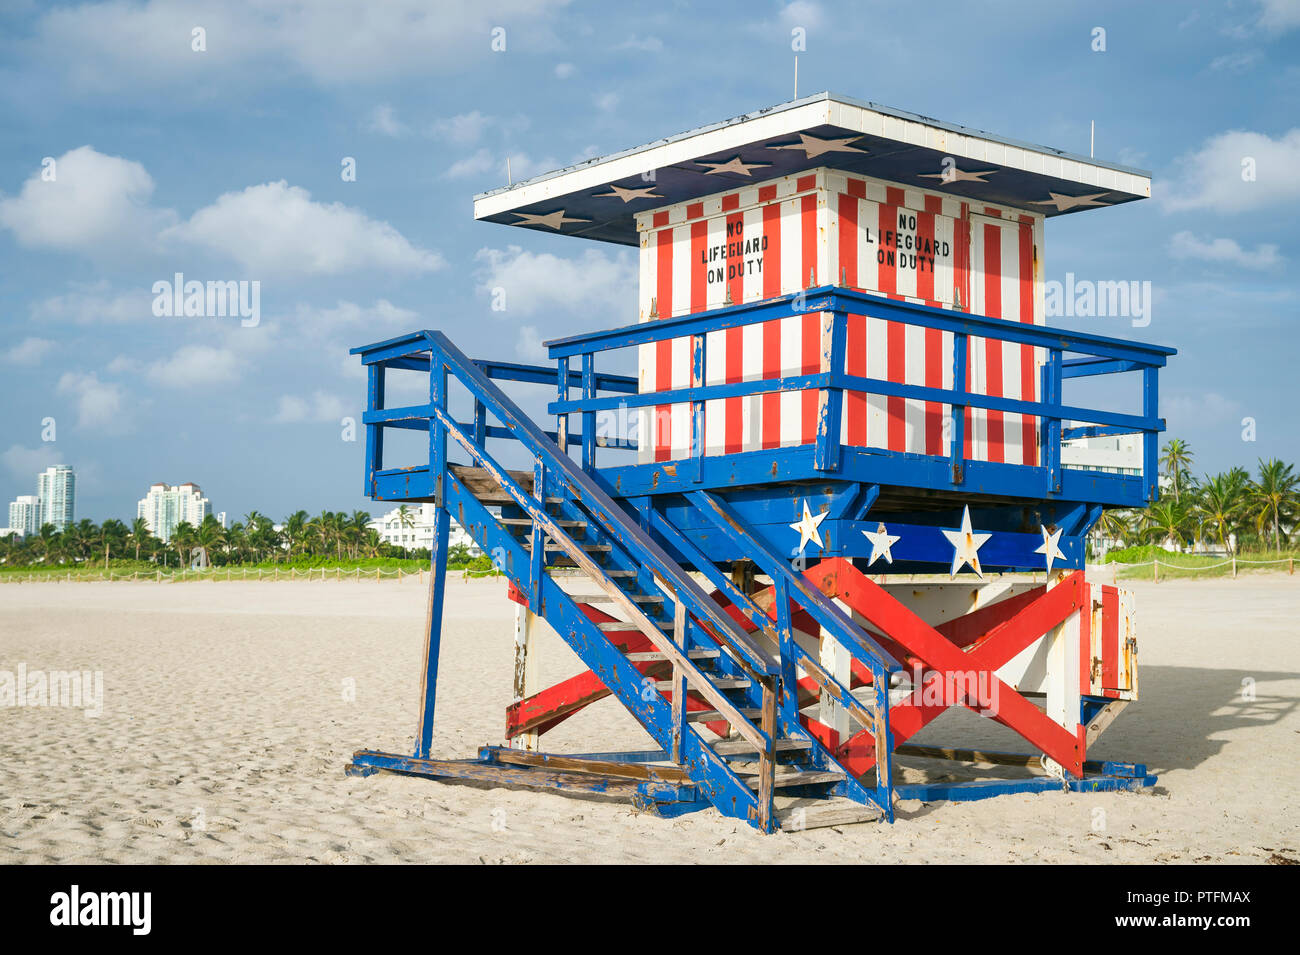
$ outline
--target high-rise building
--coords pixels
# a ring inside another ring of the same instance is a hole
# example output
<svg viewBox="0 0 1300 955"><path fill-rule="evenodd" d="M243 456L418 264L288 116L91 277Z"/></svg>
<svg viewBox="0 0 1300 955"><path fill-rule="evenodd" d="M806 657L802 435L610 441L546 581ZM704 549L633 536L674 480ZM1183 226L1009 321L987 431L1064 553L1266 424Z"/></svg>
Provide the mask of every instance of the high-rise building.
<svg viewBox="0 0 1300 955"><path fill-rule="evenodd" d="M55 465L47 468L37 476L37 493L40 511L38 528L47 523L54 525L56 530L61 531L75 521L75 474L72 467L67 465Z"/></svg>
<svg viewBox="0 0 1300 955"><path fill-rule="evenodd" d="M145 519L151 533L160 540L168 543L178 523L186 522L197 528L211 512L210 502L204 497L198 485L188 482L174 487L161 482L150 486L147 496L138 502L138 516Z"/></svg>
<svg viewBox="0 0 1300 955"><path fill-rule="evenodd" d="M9 504L8 513L8 528L25 536L30 536L39 533L41 513L39 497L34 495L19 495L17 499Z"/></svg>

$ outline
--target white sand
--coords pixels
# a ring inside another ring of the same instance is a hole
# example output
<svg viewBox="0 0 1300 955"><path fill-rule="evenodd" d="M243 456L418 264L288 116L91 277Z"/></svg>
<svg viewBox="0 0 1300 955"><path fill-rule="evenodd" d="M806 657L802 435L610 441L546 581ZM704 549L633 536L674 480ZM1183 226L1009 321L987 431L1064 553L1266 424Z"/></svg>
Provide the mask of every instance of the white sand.
<svg viewBox="0 0 1300 955"><path fill-rule="evenodd" d="M709 861L890 862L1261 862L1276 854L1300 859L1295 801L1300 725L1300 577L1277 576L1139 585L1140 696L1088 755L1145 763L1161 777L1157 788L1140 793L1018 795L965 804L903 804L895 826L874 824L765 836L709 810L670 821L634 813L628 805L528 792L477 789L385 774L354 780L341 772L352 751L364 747L409 753L416 715L425 593L414 580L366 582L26 584L0 586L0 669L90 669L104 672L104 714L97 720L71 708L0 708L0 862L391 862ZM434 752L445 757L472 756L480 744L501 742L512 669L511 609L501 581L450 582ZM543 738L556 753L645 747L649 739L613 700L605 700ZM995 725L944 718L917 741L1025 750ZM543 648L542 677L550 683L577 670L576 658L552 635ZM1253 679L1257 700L1242 701L1242 682ZM343 698L346 680L355 681L355 702Z"/></svg>

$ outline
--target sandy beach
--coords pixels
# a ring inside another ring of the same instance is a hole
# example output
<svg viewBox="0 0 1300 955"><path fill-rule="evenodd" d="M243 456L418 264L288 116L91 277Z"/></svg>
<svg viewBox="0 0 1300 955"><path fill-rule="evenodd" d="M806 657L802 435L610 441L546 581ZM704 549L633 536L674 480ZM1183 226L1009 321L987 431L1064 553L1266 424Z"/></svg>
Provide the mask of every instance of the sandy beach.
<svg viewBox="0 0 1300 955"><path fill-rule="evenodd" d="M1237 579L1138 583L1141 697L1101 739L1089 757L1146 762L1160 784L1141 793L1016 795L974 803L900 804L898 822L761 836L743 824L704 810L672 821L635 813L629 805L526 792L480 789L388 775L348 779L341 770L355 749L409 752L416 717L425 593L416 581L20 584L0 586L0 670L86 670L103 673L102 714L71 707L3 707L0 740L0 863L479 862L1087 862L1259 863L1300 858L1295 798L1300 727L1300 577L1261 575ZM502 580L463 581L450 579L434 750L441 757L471 757L481 744L501 742L512 664L512 611ZM646 747L650 740L615 701L606 699L547 735L544 748L557 753ZM1024 744L987 722L950 712L915 741L1025 750ZM541 676L546 684L578 671L577 658L550 633L542 643Z"/></svg>

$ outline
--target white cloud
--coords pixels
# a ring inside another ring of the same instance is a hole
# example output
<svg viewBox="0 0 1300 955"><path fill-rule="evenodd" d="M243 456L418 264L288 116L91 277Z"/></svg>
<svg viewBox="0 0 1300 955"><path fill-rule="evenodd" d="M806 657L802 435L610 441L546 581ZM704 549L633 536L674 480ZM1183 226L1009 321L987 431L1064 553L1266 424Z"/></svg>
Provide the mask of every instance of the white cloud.
<svg viewBox="0 0 1300 955"><path fill-rule="evenodd" d="M1243 248L1234 240L1227 238L1203 240L1189 231L1180 231L1170 238L1170 255L1177 259L1189 259L1234 265L1249 269L1267 270L1281 263L1284 258L1278 254L1278 245L1269 243L1260 243L1252 250Z"/></svg>
<svg viewBox="0 0 1300 955"><path fill-rule="evenodd" d="M1208 139L1199 149L1180 158L1177 163L1177 174L1169 186L1157 193L1165 209L1173 212L1205 209L1229 213L1268 208L1300 199L1300 128L1294 128L1275 139L1258 132L1238 130L1221 133ZM1243 178L1248 160L1253 161L1254 181Z"/></svg>
<svg viewBox="0 0 1300 955"><path fill-rule="evenodd" d="M267 3L262 0L227 0L195 10L192 5L163 0L110 0L51 9L38 22L33 40L34 56L60 67L61 73L81 88L108 92L131 86L171 89L182 83L207 90L224 81L253 85L263 68L278 77L296 72L328 87L454 72L472 60L490 57L491 29L506 23L509 50L520 44L531 50L548 50L560 45L546 19L569 0L442 0L434 5L425 0L333 0L327 3ZM191 50L191 30L197 25L207 30L206 53Z"/></svg>
<svg viewBox="0 0 1300 955"><path fill-rule="evenodd" d="M1265 29L1283 32L1300 26L1300 3L1295 0L1260 0L1260 7L1259 26Z"/></svg>
<svg viewBox="0 0 1300 955"><path fill-rule="evenodd" d="M531 325L520 326L516 347L516 353L518 357L528 362L549 362L549 356L543 343L543 339L537 328Z"/></svg>
<svg viewBox="0 0 1300 955"><path fill-rule="evenodd" d="M576 72L576 68L574 64L568 62L564 62L556 65L554 69L555 76L560 79L567 79L573 76Z"/></svg>
<svg viewBox="0 0 1300 955"><path fill-rule="evenodd" d="M493 169L496 163L491 152L485 148L481 148L471 155L455 162L444 173L444 178L455 179L468 178L481 175Z"/></svg>
<svg viewBox="0 0 1300 955"><path fill-rule="evenodd" d="M0 457L6 469L15 478L30 489L19 493L30 494L36 493L36 475L46 468L56 464L65 463L60 451L51 443L41 445L33 449L17 444L11 445Z"/></svg>
<svg viewBox="0 0 1300 955"><path fill-rule="evenodd" d="M0 359L9 364L22 365L36 364L55 347L56 343L48 339L31 336L26 338L21 342L5 351L0 352Z"/></svg>
<svg viewBox="0 0 1300 955"><path fill-rule="evenodd" d="M318 390L307 399L291 395L281 396L277 412L273 420L280 423L320 422L329 422L338 423L346 413L345 405L337 396Z"/></svg>
<svg viewBox="0 0 1300 955"><path fill-rule="evenodd" d="M111 293L106 281L91 285L78 287L67 293L48 297L32 304L31 317L38 321L69 322L84 324L123 322L141 320L156 320L151 311L152 293L147 287L130 293Z"/></svg>
<svg viewBox="0 0 1300 955"><path fill-rule="evenodd" d="M609 112L617 108L620 101L620 95L611 91L594 97L595 106L602 111Z"/></svg>
<svg viewBox="0 0 1300 955"><path fill-rule="evenodd" d="M119 432L126 429L126 422L123 415L124 393L119 385L109 382L101 382L95 373L82 373L66 372L61 377L56 387L56 393L74 398L78 416L77 427L82 428L91 428L108 433Z"/></svg>
<svg viewBox="0 0 1300 955"><path fill-rule="evenodd" d="M614 48L618 50L628 50L640 52L656 53L663 51L663 43L658 37L652 36L643 37L632 36Z"/></svg>
<svg viewBox="0 0 1300 955"><path fill-rule="evenodd" d="M446 265L440 254L414 246L391 225L371 219L357 209L338 203L313 202L307 190L279 181L249 187L240 192L228 192L184 222L165 231L164 236L190 242L233 259L258 278L269 273L307 275L331 274L366 269L398 271L433 271Z"/></svg>
<svg viewBox="0 0 1300 955"><path fill-rule="evenodd" d="M382 104L375 107L368 118L367 127L370 131L395 138L403 136L409 131L407 126L398 120L392 105Z"/></svg>
<svg viewBox="0 0 1300 955"><path fill-rule="evenodd" d="M1210 61L1209 68L1213 71L1239 73L1245 72L1258 63L1262 58L1262 53L1258 50L1247 50L1222 55Z"/></svg>
<svg viewBox="0 0 1300 955"><path fill-rule="evenodd" d="M146 375L151 382L162 386L179 388L224 383L236 380L241 370L241 362L233 350L204 345L188 345L178 349L168 357L151 363L146 370Z"/></svg>
<svg viewBox="0 0 1300 955"><path fill-rule="evenodd" d="M782 7L779 17L782 23L788 28L801 27L812 29L820 26L823 21L823 12L819 4L808 0L796 0Z"/></svg>
<svg viewBox="0 0 1300 955"><path fill-rule="evenodd" d="M10 229L21 244L34 247L98 252L152 240L158 228L172 221L172 213L149 206L155 184L145 168L137 162L104 154L87 145L69 151L54 160L53 179L47 182L39 169L25 182L18 196L0 199L0 226Z"/></svg>
<svg viewBox="0 0 1300 955"><path fill-rule="evenodd" d="M379 299L369 307L341 300L332 308L319 308L303 304L298 304L294 318L294 322L318 335L346 331L350 333L359 328L371 329L399 327L403 330L412 330L419 322L419 313L396 306L385 299Z"/></svg>
<svg viewBox="0 0 1300 955"><path fill-rule="evenodd" d="M527 316L548 308L566 309L606 315L610 324L635 321L635 293L637 271L634 257L626 253L609 254L591 247L575 258L564 258L548 253L534 253L513 245L504 250L485 248L477 253L479 289L490 296L495 288L505 289L505 316Z"/></svg>
<svg viewBox="0 0 1300 955"><path fill-rule="evenodd" d="M460 114L447 119L438 120L432 127L431 132L435 137L463 145L471 144L478 141L489 124L493 122L492 118L475 110L468 113Z"/></svg>
<svg viewBox="0 0 1300 955"><path fill-rule="evenodd" d="M510 157L510 170L513 181L517 183L533 177L559 168L562 164L552 157L546 157L539 159L535 159L524 153L512 153Z"/></svg>

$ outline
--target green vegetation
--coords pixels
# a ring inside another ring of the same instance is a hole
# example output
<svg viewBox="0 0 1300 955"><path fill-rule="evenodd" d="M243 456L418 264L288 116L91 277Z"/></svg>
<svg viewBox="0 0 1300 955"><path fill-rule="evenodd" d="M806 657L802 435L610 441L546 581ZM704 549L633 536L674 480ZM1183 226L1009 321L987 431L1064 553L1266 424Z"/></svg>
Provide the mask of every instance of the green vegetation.
<svg viewBox="0 0 1300 955"><path fill-rule="evenodd" d="M278 531L268 517L254 510L226 530L210 515L197 527L182 522L167 543L152 536L143 517L134 519L130 525L111 518L98 525L85 519L58 531L48 523L37 534L24 539L11 535L0 539L0 580L7 575L64 577L139 576L143 578L185 571L187 579L196 574L190 563L199 548L206 552L211 569L203 572L220 579L272 574L295 574L325 570L338 574L414 572L428 567L430 556L427 548L405 549L384 543L375 530L366 526L371 520L369 512L323 512L314 518L301 510L287 517ZM490 558L473 556L464 544L449 549L449 569L475 574L492 571ZM413 516L404 506L399 509L403 526L414 526Z"/></svg>
<svg viewBox="0 0 1300 955"><path fill-rule="evenodd" d="M1161 472L1166 481L1161 500L1140 511L1107 510L1092 530L1092 551L1104 561L1125 564L1147 564L1157 559L1161 562L1160 577L1232 574L1232 558L1236 557L1239 572L1251 569L1290 570L1290 562L1300 555L1292 540L1300 515L1300 478L1293 466L1275 459L1259 460L1255 476L1239 466L1222 473L1195 478L1190 469L1195 456L1188 443L1172 438L1161 452ZM1124 576L1153 577L1153 567L1130 568ZM1198 554L1189 552L1207 547L1216 550L1216 554ZM1104 552L1099 545L1111 545Z"/></svg>

